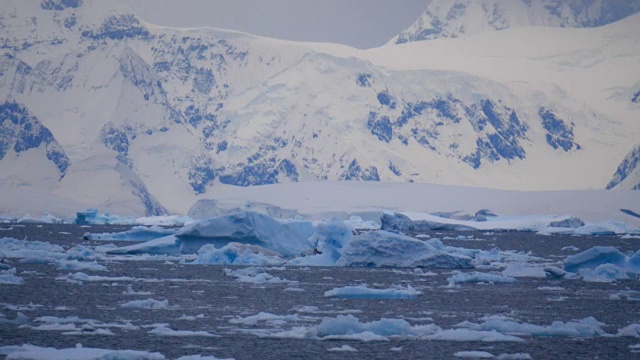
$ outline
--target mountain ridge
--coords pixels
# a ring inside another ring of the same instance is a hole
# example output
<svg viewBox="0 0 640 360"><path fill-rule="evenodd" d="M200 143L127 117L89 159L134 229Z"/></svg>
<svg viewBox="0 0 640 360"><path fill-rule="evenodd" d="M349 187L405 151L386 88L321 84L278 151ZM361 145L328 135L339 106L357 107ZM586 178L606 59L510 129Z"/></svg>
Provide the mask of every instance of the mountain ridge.
<svg viewBox="0 0 640 360"><path fill-rule="evenodd" d="M85 0L59 10L30 6L42 29L18 27L6 39L0 69L15 76L0 81L0 99L14 99L37 117L49 129L69 158L68 174L54 186L56 194L103 208L142 214L182 213L198 199L214 196L220 184L245 186L309 180L353 180L423 182L528 190L538 189L605 188L616 170L610 158L623 159L640 130L632 121L639 111L632 97L639 87L628 79L629 64L622 63L604 80L599 69L623 60L632 63L640 57L638 42L606 38L625 30L614 25L593 30L586 35L553 31L553 38L587 40L573 47L552 45L544 56L520 56L507 50L524 35L548 39L525 28L501 34L480 34L474 41L481 43L499 39L495 47L506 54L500 59L492 56L491 49L478 49L474 59L459 58L470 47L464 38L405 45L391 51L385 47L364 51L328 44L298 43L209 29L182 30L153 26L129 13L90 11L95 4ZM570 87L584 72L599 75L585 95ZM496 60L504 71L498 76L474 67L476 58ZM442 55L444 67L428 56L409 62L422 52ZM520 80L514 73L533 64L536 72ZM401 63L392 55L409 50ZM575 59L596 65L571 66ZM92 26L84 14L100 20ZM11 21L24 24L18 16ZM12 25L3 17L4 26Z"/></svg>

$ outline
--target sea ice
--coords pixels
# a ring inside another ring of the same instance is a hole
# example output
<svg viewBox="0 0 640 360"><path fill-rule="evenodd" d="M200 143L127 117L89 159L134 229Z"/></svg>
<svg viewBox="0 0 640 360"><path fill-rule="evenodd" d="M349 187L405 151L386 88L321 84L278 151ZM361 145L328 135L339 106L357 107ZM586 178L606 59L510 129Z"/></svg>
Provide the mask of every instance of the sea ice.
<svg viewBox="0 0 640 360"><path fill-rule="evenodd" d="M84 234L84 238L88 240L115 241L113 240L122 241L147 241L167 236L175 233L175 229L168 229L158 226L135 226L128 230L123 232L109 233L90 233L88 232Z"/></svg>
<svg viewBox="0 0 640 360"><path fill-rule="evenodd" d="M201 331L179 330L175 330L168 327L168 324L157 324L157 326L148 333L159 336L187 337L219 337L206 331Z"/></svg>
<svg viewBox="0 0 640 360"><path fill-rule="evenodd" d="M577 321L570 321L566 322L558 321L554 321L550 326L545 326L519 322L511 318L502 316L490 316L482 318L483 322L478 324L466 321L457 325L460 327L478 331L495 331L505 334L539 336L558 336L581 337L589 337L607 335L601 326L604 325L591 316Z"/></svg>
<svg viewBox="0 0 640 360"><path fill-rule="evenodd" d="M628 256L624 254L614 247L606 246L596 246L575 255L569 256L565 259L565 270L582 275L585 281L596 282L610 282L618 280L625 280L639 277L640 270L640 251Z"/></svg>
<svg viewBox="0 0 640 360"><path fill-rule="evenodd" d="M264 268L252 267L233 270L226 268L223 271L225 275L235 277L238 282L247 283L261 284L265 283L272 284L285 284L298 283L295 281L291 281L274 276L265 272Z"/></svg>
<svg viewBox="0 0 640 360"><path fill-rule="evenodd" d="M512 263L507 265L505 269L502 271L502 275L510 277L526 277L545 278L546 274L543 267L539 266L527 266L521 263Z"/></svg>
<svg viewBox="0 0 640 360"><path fill-rule="evenodd" d="M147 299L145 300L136 300L125 303L120 306L123 308L146 309L154 309L152 310L161 309L169 309L169 303L167 299L160 301L153 299Z"/></svg>
<svg viewBox="0 0 640 360"><path fill-rule="evenodd" d="M295 258L290 261L290 264L304 266L331 266L335 265L342 255L344 247L351 242L353 236L351 228L342 222L338 221L323 223L319 223L309 241L315 250L316 254L308 256Z"/></svg>
<svg viewBox="0 0 640 360"><path fill-rule="evenodd" d="M76 260L67 260L62 259L58 260L55 260L56 267L58 270L77 271L106 271L107 269L104 265L98 264L95 260L91 262L83 262Z"/></svg>
<svg viewBox="0 0 640 360"><path fill-rule="evenodd" d="M369 288L363 284L359 286L350 286L335 288L331 290L325 291L324 296L327 297L352 298L386 299L416 299L421 293L408 284L406 288L397 287L385 289L381 289Z"/></svg>
<svg viewBox="0 0 640 360"><path fill-rule="evenodd" d="M21 312L17 312L15 318L11 320L6 318L4 314L0 313L0 327L6 325L19 325L26 324L28 321L28 317Z"/></svg>
<svg viewBox="0 0 640 360"><path fill-rule="evenodd" d="M163 360L166 358L161 354L156 352L152 352L128 350L116 350L93 348L84 348L80 343L74 348L61 349L40 347L27 344L20 346L6 346L0 347L0 355L7 355L6 360L28 359L31 360L93 360L106 359L133 360Z"/></svg>
<svg viewBox="0 0 640 360"><path fill-rule="evenodd" d="M461 351L459 352L454 353L455 358L456 357L465 358L494 358L494 355L488 352L484 351Z"/></svg>
<svg viewBox="0 0 640 360"><path fill-rule="evenodd" d="M444 268L472 268L472 258L464 255L449 253L438 249L426 242L406 236L385 231L370 231L354 237L344 248L342 254L337 264L345 266L384 267L421 267Z"/></svg>
<svg viewBox="0 0 640 360"><path fill-rule="evenodd" d="M507 276L496 274L485 273L477 272L469 273L457 272L447 279L449 286L460 283L514 283L518 281L514 278Z"/></svg>
<svg viewBox="0 0 640 360"><path fill-rule="evenodd" d="M566 271L577 273L581 269L593 269L602 264L612 264L620 266L625 266L626 260L626 256L614 247L608 246L596 246L578 254L572 255L566 258L564 267Z"/></svg>
<svg viewBox="0 0 640 360"><path fill-rule="evenodd" d="M308 252L312 247L308 240L314 232L314 227L312 223L307 221L292 221L279 220L254 212L241 212L196 222L182 228L176 232L177 241L183 253L195 253L202 246L209 243L222 246L230 242L236 242L257 245L280 253L286 256L300 255Z"/></svg>
<svg viewBox="0 0 640 360"><path fill-rule="evenodd" d="M280 265L284 262L279 253L261 247L257 245L251 245L232 242L218 249L212 244L206 244L199 249L197 258L190 264L206 264L229 265L244 265L257 266Z"/></svg>
<svg viewBox="0 0 640 360"><path fill-rule="evenodd" d="M11 268L7 270L0 270L0 284L4 284L19 285L24 284L24 280L20 277L16 275L16 268Z"/></svg>
<svg viewBox="0 0 640 360"><path fill-rule="evenodd" d="M354 348L348 345L343 345L340 347L334 347L327 349L327 351L332 352L357 352L357 349Z"/></svg>

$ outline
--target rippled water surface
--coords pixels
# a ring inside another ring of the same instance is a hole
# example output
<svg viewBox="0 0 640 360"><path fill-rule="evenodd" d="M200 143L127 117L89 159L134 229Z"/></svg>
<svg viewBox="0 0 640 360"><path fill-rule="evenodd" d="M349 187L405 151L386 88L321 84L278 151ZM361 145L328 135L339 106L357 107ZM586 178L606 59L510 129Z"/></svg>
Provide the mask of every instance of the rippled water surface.
<svg viewBox="0 0 640 360"><path fill-rule="evenodd" d="M50 264L23 264L13 261L18 273L25 281L25 285L0 285L0 311L10 319L19 311L30 317L28 325L38 326L34 319L41 316L76 317L107 323L130 324L130 328L109 327L113 335L89 335L93 329L87 329L87 335L64 335L62 330L40 330L12 325L0 326L0 346L26 344L61 348L74 347L78 342L87 347L157 351L169 358L192 354L210 355L240 359L333 358L452 358L458 351L485 351L497 356L501 354L528 353L533 359L576 359L581 358L620 359L640 357L629 347L640 343L640 339L632 337L592 337L586 338L521 336L526 342L466 342L393 339L386 341L362 341L260 338L252 332L257 328L274 329L317 324L323 318L349 313L363 321L378 320L382 318L404 319L413 325L435 324L443 328L451 328L464 321L479 322L483 316L504 315L532 324L549 325L555 320L568 321L592 316L604 324L602 328L612 334L626 325L640 322L640 281L633 280L611 283L589 283L579 280L553 280L541 278L520 278L514 284L464 284L452 288L447 286L451 270L431 270L431 275L414 274L411 269L318 268L307 267L267 268L267 273L293 282L280 284L244 284L223 273L224 266L186 265L175 260L137 261L108 258L100 261L109 271L86 273L111 277L129 276L134 279L117 281L86 281L81 285L55 279L71 272L58 270ZM561 250L568 245L583 250L598 245L613 245L624 251L640 249L640 239L621 239L617 237L589 237L543 236L521 232L465 233L431 233L448 245L471 248L525 251L535 256L560 262L575 251ZM126 230L121 226L95 226L90 229L72 225L29 225L0 231L0 237L48 241L68 248L77 244L102 245L106 243L84 241L81 236L86 231L105 232ZM363 284L380 288L410 284L422 293L416 300L358 299L325 298L323 293L336 287ZM298 323L280 323L234 324L231 319L254 315L260 312L305 317ZM214 337L184 336L160 336L148 333L161 322L176 330L207 331ZM127 309L120 306L126 302L149 298L169 301L168 309ZM352 353L327 351L346 344L358 350ZM474 240L455 240L460 235L473 235ZM129 286L133 291L147 295L125 295ZM621 300L610 300L611 295L618 295Z"/></svg>

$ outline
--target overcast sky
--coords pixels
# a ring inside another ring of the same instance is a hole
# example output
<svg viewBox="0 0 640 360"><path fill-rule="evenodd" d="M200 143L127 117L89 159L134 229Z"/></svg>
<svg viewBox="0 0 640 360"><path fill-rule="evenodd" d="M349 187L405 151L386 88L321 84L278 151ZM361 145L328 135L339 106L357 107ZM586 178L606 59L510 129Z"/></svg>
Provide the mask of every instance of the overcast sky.
<svg viewBox="0 0 640 360"><path fill-rule="evenodd" d="M413 23L425 9L429 0L153 0L126 0L130 7L141 17L154 24L177 27L192 27L207 26L241 31L276 38L301 41L315 41L339 43L359 48L368 48L380 46Z"/></svg>

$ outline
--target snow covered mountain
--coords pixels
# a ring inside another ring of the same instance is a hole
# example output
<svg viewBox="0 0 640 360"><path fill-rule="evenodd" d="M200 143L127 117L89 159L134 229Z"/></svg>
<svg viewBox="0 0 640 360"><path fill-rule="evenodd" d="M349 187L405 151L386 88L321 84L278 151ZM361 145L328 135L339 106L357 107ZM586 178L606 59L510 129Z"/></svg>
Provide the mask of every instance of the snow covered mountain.
<svg viewBox="0 0 640 360"><path fill-rule="evenodd" d="M579 28L585 28L601 26L614 22L640 11L640 0L634 0L473 0L433 0L416 22L391 40L390 44L400 44L413 41L429 40L441 38L452 38L489 31L502 30L515 27L536 26Z"/></svg>
<svg viewBox="0 0 640 360"><path fill-rule="evenodd" d="M640 139L637 65L640 61L640 15L597 29L523 28L432 42L422 42L362 51L340 45L290 42L217 29L170 29L149 24L125 9L112 8L110 2L71 0L6 1L0 16L2 54L0 58L0 155L0 186L43 192L124 215L183 213L198 199L215 196L221 184L245 186L309 180L350 180L423 182L520 190L603 189L610 182L618 164Z"/></svg>

